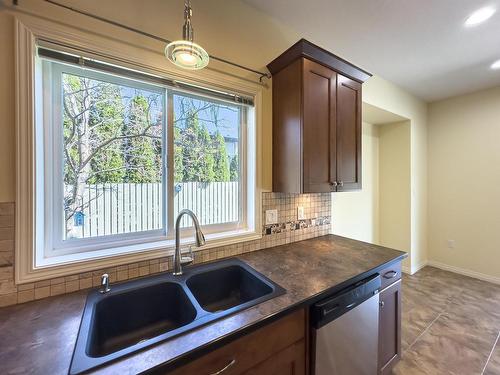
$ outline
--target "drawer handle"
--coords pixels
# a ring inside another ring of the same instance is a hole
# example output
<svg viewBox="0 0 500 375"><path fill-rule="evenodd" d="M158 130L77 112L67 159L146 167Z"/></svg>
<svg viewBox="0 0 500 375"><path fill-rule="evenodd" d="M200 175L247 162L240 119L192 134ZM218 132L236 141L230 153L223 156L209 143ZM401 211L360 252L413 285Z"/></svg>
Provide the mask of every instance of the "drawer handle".
<svg viewBox="0 0 500 375"><path fill-rule="evenodd" d="M233 366L236 362L236 361L237 360L233 359L224 367L220 370L214 373L210 374L211 375L217 375L221 374Z"/></svg>
<svg viewBox="0 0 500 375"><path fill-rule="evenodd" d="M393 270L387 272L382 276L386 279L391 279L397 276L398 272Z"/></svg>

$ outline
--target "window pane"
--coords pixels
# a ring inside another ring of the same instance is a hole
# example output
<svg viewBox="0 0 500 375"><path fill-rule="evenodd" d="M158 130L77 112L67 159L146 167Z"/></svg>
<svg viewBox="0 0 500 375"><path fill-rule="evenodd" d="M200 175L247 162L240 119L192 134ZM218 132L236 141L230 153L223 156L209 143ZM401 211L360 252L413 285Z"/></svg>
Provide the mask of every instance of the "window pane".
<svg viewBox="0 0 500 375"><path fill-rule="evenodd" d="M241 107L193 96L176 93L173 95L174 127L174 215L184 208L188 208L195 212L202 225L212 224L235 223L240 221L241 213L240 195L241 179L240 167ZM184 218L180 225L184 227L192 225L190 219Z"/></svg>
<svg viewBox="0 0 500 375"><path fill-rule="evenodd" d="M148 90L147 86L135 88L114 77L108 77L102 73L97 76L91 73L87 76L62 73L63 160L64 168L63 174L64 194L63 239L76 238L86 238L159 229L163 227L162 160L162 138L164 103L164 96L159 90Z"/></svg>

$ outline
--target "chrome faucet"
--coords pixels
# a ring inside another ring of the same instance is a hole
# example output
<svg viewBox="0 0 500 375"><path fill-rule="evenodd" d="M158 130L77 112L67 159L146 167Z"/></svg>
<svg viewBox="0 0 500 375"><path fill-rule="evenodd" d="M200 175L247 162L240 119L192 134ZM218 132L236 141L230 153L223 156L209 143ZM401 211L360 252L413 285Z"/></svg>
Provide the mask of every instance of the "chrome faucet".
<svg viewBox="0 0 500 375"><path fill-rule="evenodd" d="M173 261L174 263L174 268L173 275L182 275L182 266L187 265L193 262L193 256L190 248L190 255L183 258L181 254L180 243L180 223L182 216L187 215L191 217L193 221L195 229L195 236L196 246L199 247L205 245L205 238L203 234L198 220L195 214L191 210L187 209L183 209L178 215L176 220L175 227L175 249Z"/></svg>
<svg viewBox="0 0 500 375"><path fill-rule="evenodd" d="M109 285L109 275L106 273L101 276L101 286L100 293L104 294L108 293L111 289Z"/></svg>

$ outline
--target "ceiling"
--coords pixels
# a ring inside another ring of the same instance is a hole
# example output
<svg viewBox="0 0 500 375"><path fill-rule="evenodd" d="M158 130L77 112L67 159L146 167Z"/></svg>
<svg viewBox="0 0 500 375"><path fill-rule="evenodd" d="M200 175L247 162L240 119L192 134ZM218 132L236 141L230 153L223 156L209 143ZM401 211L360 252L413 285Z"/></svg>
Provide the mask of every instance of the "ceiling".
<svg viewBox="0 0 500 375"><path fill-rule="evenodd" d="M500 70L493 70L489 68L492 63L500 58L500 0L307 0L242 0L301 33L305 38L319 45L373 73L395 83L428 102L500 85ZM493 6L497 8L496 14L483 24L470 28L464 26L465 19L474 11L484 6Z"/></svg>
<svg viewBox="0 0 500 375"><path fill-rule="evenodd" d="M363 121L369 123L373 125L380 125L392 123L405 121L409 121L409 119L403 117L375 106L371 105L367 103L363 102L362 109L362 117Z"/></svg>

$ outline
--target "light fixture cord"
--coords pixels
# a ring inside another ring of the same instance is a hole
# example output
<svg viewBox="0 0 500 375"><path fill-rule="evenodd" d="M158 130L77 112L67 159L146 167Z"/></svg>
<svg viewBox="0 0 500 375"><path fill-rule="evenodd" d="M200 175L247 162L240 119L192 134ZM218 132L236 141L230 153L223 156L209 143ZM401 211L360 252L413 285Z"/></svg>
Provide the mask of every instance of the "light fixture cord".
<svg viewBox="0 0 500 375"><path fill-rule="evenodd" d="M184 18L183 35L183 39L188 41L193 42L194 36L194 31L191 22L192 13L192 9L190 5L190 0L185 0Z"/></svg>

